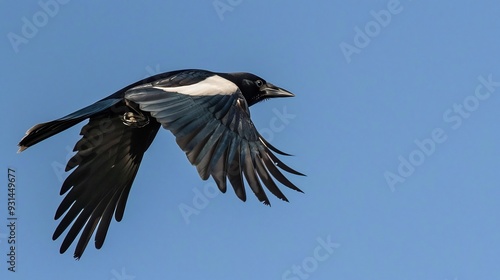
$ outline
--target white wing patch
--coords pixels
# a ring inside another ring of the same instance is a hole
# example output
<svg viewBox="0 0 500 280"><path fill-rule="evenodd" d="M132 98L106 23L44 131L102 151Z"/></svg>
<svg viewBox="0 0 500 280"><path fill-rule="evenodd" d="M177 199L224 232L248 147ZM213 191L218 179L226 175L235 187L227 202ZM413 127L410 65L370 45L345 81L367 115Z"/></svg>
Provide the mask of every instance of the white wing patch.
<svg viewBox="0 0 500 280"><path fill-rule="evenodd" d="M230 95L235 93L239 90L237 86L232 82L217 75L206 78L206 79L195 84L185 86L173 87L169 87L153 86L153 88L160 89L164 91L170 92L174 92L186 95L195 96L202 96L225 95Z"/></svg>

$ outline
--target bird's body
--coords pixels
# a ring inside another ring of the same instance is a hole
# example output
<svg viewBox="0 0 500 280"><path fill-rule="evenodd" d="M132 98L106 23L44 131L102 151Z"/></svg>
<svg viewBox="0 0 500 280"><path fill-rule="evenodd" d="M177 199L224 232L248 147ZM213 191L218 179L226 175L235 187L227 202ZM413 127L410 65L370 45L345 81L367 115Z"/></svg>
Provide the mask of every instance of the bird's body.
<svg viewBox="0 0 500 280"><path fill-rule="evenodd" d="M128 195L143 156L161 127L169 130L174 134L177 143L186 154L190 163L196 166L201 178L205 180L212 176L221 191L226 192L226 177L240 199L246 201L246 193L243 184L245 180L260 201L269 204L262 183L272 193L282 200L288 201L274 182L273 177L287 187L301 191L286 178L277 167L294 174L303 175L281 162L272 152L286 155L268 143L257 131L250 118L249 106L268 98L294 96L287 91L277 87L250 73L218 73L193 69L175 71L159 74L134 83L93 104L57 120L36 125L29 130L19 144L21 151L86 119L90 120L81 130L82 137L73 148L76 153L67 164L66 171L74 169L64 182L60 194L66 194L55 214L55 219L62 218L52 237L55 241L68 227L68 232L61 246L61 253L65 252L80 232L81 234L73 256L80 258L95 230L95 247L99 249L103 245L113 214L118 222L122 219Z"/></svg>

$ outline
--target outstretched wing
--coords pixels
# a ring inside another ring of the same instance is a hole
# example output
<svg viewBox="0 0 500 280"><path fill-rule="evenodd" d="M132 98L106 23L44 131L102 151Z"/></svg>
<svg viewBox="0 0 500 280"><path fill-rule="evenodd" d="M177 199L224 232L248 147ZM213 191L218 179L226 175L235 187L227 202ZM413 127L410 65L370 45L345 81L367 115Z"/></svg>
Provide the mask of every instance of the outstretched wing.
<svg viewBox="0 0 500 280"><path fill-rule="evenodd" d="M61 245L60 252L64 253L81 231L81 234L74 253L74 258L80 258L84 251L94 231L96 231L95 240L95 247L99 249L103 245L113 214L118 222L122 219L128 195L144 153L152 142L160 126L157 122L152 121L142 126L128 126L124 124L123 114L130 110L127 106L121 104L95 116L91 117L89 123L83 127L81 132L82 138L76 145L74 149L77 153L70 159L66 167L66 172L74 168L72 173L67 177L61 188L61 195L67 193L56 212L55 220L64 215L54 233L53 237L55 241L69 226L69 230Z"/></svg>
<svg viewBox="0 0 500 280"><path fill-rule="evenodd" d="M286 186L297 191L301 191L283 175L279 168L288 172L299 175L304 175L289 167L279 160L272 152L283 153L272 146L260 136L250 118L248 107L243 95L235 84L219 76L211 74L198 79L197 83L177 86L171 86L168 80L160 80L128 90L125 94L125 99L138 104L140 109L150 113L164 128L169 130L175 135L177 143L186 154L190 162L195 165L201 178L205 180L212 176L221 191L226 192L226 177L230 182L237 196L242 200L246 200L243 177L261 202L270 204L261 183L265 185L269 191L282 200L289 201L276 185L274 179Z"/></svg>

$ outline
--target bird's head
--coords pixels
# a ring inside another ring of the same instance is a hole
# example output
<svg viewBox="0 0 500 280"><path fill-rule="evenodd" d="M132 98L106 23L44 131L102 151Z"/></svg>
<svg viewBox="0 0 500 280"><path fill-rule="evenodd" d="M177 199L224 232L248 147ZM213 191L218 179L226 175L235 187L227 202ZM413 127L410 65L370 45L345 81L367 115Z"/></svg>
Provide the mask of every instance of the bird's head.
<svg viewBox="0 0 500 280"><path fill-rule="evenodd" d="M248 106L253 106L252 105L269 98L284 97L292 97L296 95L282 88L278 87L255 75L254 74L241 72L242 73L230 73L228 78L238 86L245 98L247 102Z"/></svg>

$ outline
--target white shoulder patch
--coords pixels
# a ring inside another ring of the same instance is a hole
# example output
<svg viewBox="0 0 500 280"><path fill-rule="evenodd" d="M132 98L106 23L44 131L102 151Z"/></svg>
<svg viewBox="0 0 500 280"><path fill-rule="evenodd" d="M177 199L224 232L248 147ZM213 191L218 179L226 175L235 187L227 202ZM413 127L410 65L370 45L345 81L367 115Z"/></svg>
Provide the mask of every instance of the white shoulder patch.
<svg viewBox="0 0 500 280"><path fill-rule="evenodd" d="M202 96L225 95L230 95L235 93L239 91L238 87L232 82L228 80L217 75L206 78L206 79L195 84L185 86L173 87L162 87L154 86L153 88L160 89L169 92L175 92L186 95L197 96Z"/></svg>

